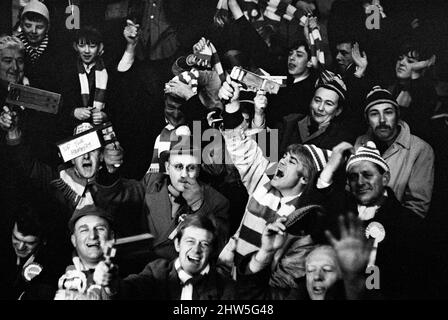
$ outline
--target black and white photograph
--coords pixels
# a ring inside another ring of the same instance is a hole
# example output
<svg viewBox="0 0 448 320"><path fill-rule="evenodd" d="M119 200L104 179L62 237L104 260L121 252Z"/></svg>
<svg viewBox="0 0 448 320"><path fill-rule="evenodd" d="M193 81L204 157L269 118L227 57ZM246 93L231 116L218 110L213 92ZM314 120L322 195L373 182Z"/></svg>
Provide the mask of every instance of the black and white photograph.
<svg viewBox="0 0 448 320"><path fill-rule="evenodd" d="M448 1L433 0L1 0L0 13L0 301L35 300L152 300L160 319L250 317L281 318L305 300L448 300L448 86Z"/></svg>

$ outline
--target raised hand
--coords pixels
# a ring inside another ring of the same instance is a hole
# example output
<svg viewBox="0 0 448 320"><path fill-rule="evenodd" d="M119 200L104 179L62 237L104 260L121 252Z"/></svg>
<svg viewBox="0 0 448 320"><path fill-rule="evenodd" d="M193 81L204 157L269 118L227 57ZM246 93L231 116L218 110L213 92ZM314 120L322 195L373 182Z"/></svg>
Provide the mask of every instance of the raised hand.
<svg viewBox="0 0 448 320"><path fill-rule="evenodd" d="M296 4L296 8L303 10L307 14L312 14L313 12L316 8L314 4L299 0Z"/></svg>
<svg viewBox="0 0 448 320"><path fill-rule="evenodd" d="M359 43L355 43L353 46L352 51L352 57L356 65L356 70L355 74L360 77L364 75L366 69L368 64L367 56L364 50L361 54L359 47Z"/></svg>
<svg viewBox="0 0 448 320"><path fill-rule="evenodd" d="M108 171L112 173L119 167L120 167L123 162L123 149L118 141L116 141L105 146L103 152L103 159Z"/></svg>
<svg viewBox="0 0 448 320"><path fill-rule="evenodd" d="M435 64L436 60L436 56L432 55L429 59L421 61L418 61L410 64L412 72L411 74L411 78L413 79L417 79L430 67Z"/></svg>
<svg viewBox="0 0 448 320"><path fill-rule="evenodd" d="M340 215L339 220L340 239L338 241L329 230L325 232L328 239L335 250L342 273L348 276L355 276L364 273L368 263L371 250L372 250L372 242L367 240L361 220L354 216L353 212L349 212L347 219Z"/></svg>
<svg viewBox="0 0 448 320"><path fill-rule="evenodd" d="M197 43L193 45L193 53L197 54L198 53L202 51L208 44L206 39L203 36Z"/></svg>
<svg viewBox="0 0 448 320"><path fill-rule="evenodd" d="M90 119L90 118L92 114L91 108L87 107L79 107L81 108L76 108L74 111L74 117L79 120L82 121Z"/></svg>
<svg viewBox="0 0 448 320"><path fill-rule="evenodd" d="M186 177L185 180L184 191L182 192L182 196L186 201L188 205L193 211L197 211L202 205L204 197L204 193L202 188L197 181L197 179L193 177Z"/></svg>
<svg viewBox="0 0 448 320"><path fill-rule="evenodd" d="M337 170L345 161L347 156L354 153L354 146L347 142L341 142L332 149L332 153L327 163L322 171L320 175L320 179L328 183L332 182L333 175Z"/></svg>
<svg viewBox="0 0 448 320"><path fill-rule="evenodd" d="M178 79L173 79L166 83L165 86L164 92L180 98L185 100L189 100L191 97L195 95L195 93L191 84L187 84L183 82Z"/></svg>
<svg viewBox="0 0 448 320"><path fill-rule="evenodd" d="M261 245L260 251L262 251L267 254L275 253L278 249L282 247L284 243L286 238L286 234L285 232L286 228L284 224L286 217L281 217L274 222L266 225L266 226L262 234Z"/></svg>
<svg viewBox="0 0 448 320"><path fill-rule="evenodd" d="M228 103L226 106L226 111L229 112L234 112L236 107L237 106L230 108L228 106L230 103L238 101L240 91L240 87L239 84L234 81L228 76L226 80L221 87L218 93L218 97L223 100L228 101Z"/></svg>
<svg viewBox="0 0 448 320"><path fill-rule="evenodd" d="M140 26L139 24L135 24L132 20L126 20L127 24L123 31L123 35L126 40L128 44L132 45L136 45L139 35L139 30Z"/></svg>
<svg viewBox="0 0 448 320"><path fill-rule="evenodd" d="M286 217L281 217L274 222L266 225L263 231L261 241L261 245L260 249L253 255L249 263L248 268L250 272L254 273L258 272L263 269L267 266L270 265L274 257L276 251L281 248L284 244L286 239L286 228L284 224Z"/></svg>
<svg viewBox="0 0 448 320"><path fill-rule="evenodd" d="M264 114L265 110L267 106L268 102L266 95L266 92L263 90L259 90L256 95L254 99L255 113L260 114Z"/></svg>
<svg viewBox="0 0 448 320"><path fill-rule="evenodd" d="M5 107L4 105L2 113L0 115L0 127L5 131L14 130L17 126L18 119L17 118L17 112L9 109L6 105Z"/></svg>
<svg viewBox="0 0 448 320"><path fill-rule="evenodd" d="M104 112L98 109L92 109L92 120L94 125L98 125L102 123L107 121L107 114Z"/></svg>

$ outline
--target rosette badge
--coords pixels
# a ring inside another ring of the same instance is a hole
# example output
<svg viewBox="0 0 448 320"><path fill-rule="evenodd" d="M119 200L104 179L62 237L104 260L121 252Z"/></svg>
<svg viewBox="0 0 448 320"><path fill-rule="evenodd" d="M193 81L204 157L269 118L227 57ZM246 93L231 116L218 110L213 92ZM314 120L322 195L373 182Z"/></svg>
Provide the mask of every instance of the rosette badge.
<svg viewBox="0 0 448 320"><path fill-rule="evenodd" d="M376 255L378 248L379 243L383 241L384 240L386 235L384 226L381 223L377 222L370 222L365 231L366 236L369 240L370 237L374 239L374 242L372 250L370 256L368 266L372 266L375 265Z"/></svg>
<svg viewBox="0 0 448 320"><path fill-rule="evenodd" d="M26 281L30 281L41 273L43 269L41 265L37 263L32 263L28 265L23 269L23 276Z"/></svg>

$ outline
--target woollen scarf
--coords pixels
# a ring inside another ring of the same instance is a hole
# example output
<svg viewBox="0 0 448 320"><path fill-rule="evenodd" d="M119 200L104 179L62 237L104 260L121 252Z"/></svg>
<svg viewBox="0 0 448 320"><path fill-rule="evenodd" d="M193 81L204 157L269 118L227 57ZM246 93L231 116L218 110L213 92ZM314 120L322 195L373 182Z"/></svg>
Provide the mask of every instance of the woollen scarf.
<svg viewBox="0 0 448 320"><path fill-rule="evenodd" d="M108 79L108 74L105 68L103 60L99 57L98 57L94 66L93 67L95 74L95 91L94 96L93 109L99 110L103 110L105 105L105 98L106 90ZM81 60L78 60L77 66L80 84L82 101L84 107L88 107L90 96L90 88L87 73L83 64Z"/></svg>
<svg viewBox="0 0 448 320"><path fill-rule="evenodd" d="M40 46L32 46L28 41L23 33L22 32L17 35L19 39L23 42L27 56L29 57L32 64L36 63L37 61L44 52L48 46L49 38L47 33L44 38L39 45Z"/></svg>
<svg viewBox="0 0 448 320"><path fill-rule="evenodd" d="M273 222L280 217L286 217L298 209L301 196L296 197L290 201L282 204L281 201L282 197L279 191L273 187L269 181L266 183L256 188L248 203L245 214L240 225L236 248L235 261L237 265L245 255L258 251L261 245L261 236L266 225Z"/></svg>

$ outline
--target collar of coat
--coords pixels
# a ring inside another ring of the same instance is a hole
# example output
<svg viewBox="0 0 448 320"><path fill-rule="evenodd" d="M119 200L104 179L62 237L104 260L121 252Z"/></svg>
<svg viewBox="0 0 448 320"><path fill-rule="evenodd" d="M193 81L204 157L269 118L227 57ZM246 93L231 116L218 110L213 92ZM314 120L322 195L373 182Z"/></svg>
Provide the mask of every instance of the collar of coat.
<svg viewBox="0 0 448 320"><path fill-rule="evenodd" d="M401 146L401 147L409 150L411 147L411 133L409 125L404 121L403 120L399 120L398 125L401 129L399 134L391 146L387 149L385 153L389 150L390 150L393 145L397 145ZM369 128L367 134L361 138L361 143L364 143L370 140L374 139L373 129Z"/></svg>

